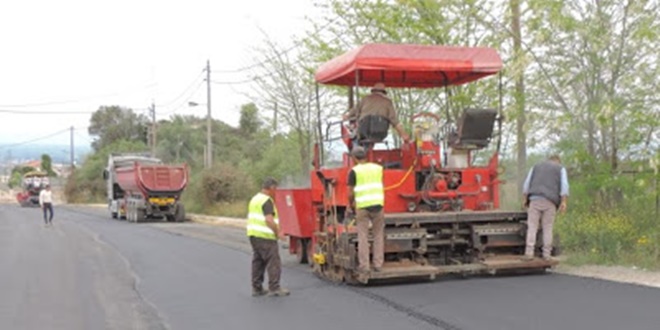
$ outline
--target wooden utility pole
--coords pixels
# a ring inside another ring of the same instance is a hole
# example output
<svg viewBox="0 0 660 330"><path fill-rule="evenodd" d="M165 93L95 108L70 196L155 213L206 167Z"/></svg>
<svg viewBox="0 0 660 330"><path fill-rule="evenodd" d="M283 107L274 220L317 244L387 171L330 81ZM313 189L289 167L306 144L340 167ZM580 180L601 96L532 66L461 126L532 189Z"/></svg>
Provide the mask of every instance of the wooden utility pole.
<svg viewBox="0 0 660 330"><path fill-rule="evenodd" d="M212 167L213 157L212 145L211 130L211 88L210 71L211 73L210 66L210 62L211 61L207 60L206 72L207 92L207 148L206 167L208 168Z"/></svg>
<svg viewBox="0 0 660 330"><path fill-rule="evenodd" d="M156 117L155 104L152 100L152 103L149 109L152 121L151 130L151 156L154 157L156 156L157 136L156 129Z"/></svg>
<svg viewBox="0 0 660 330"><path fill-rule="evenodd" d="M74 168L74 159L75 161L74 155L75 157L74 150L74 129L73 125L70 129L70 160L71 172L73 172Z"/></svg>

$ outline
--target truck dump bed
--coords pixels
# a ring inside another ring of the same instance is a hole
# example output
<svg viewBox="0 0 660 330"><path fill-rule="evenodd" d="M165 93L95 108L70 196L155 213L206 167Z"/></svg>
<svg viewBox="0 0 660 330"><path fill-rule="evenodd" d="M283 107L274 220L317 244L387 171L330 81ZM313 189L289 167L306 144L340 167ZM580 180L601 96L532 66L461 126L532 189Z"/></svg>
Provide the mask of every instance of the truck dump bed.
<svg viewBox="0 0 660 330"><path fill-rule="evenodd" d="M166 195L169 196L178 196L184 189L188 182L188 177L187 170L185 165L166 165L142 164L135 162L132 166L116 168L117 182L124 191L135 194L139 192L145 197Z"/></svg>

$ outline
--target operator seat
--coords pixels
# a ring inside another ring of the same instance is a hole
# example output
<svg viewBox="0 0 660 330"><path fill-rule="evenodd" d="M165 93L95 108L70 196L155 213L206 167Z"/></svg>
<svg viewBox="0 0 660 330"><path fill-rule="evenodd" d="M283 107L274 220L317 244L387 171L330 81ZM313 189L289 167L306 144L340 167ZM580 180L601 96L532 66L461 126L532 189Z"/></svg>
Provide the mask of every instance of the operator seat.
<svg viewBox="0 0 660 330"><path fill-rule="evenodd" d="M365 146L371 146L376 143L382 142L387 137L390 124L386 117L375 115L367 115L360 120L358 124L357 140L358 144Z"/></svg>
<svg viewBox="0 0 660 330"><path fill-rule="evenodd" d="M494 125L497 118L497 111L493 109L466 109L463 113L458 123L458 131L450 136L450 144L457 149L480 149L485 147L489 144L492 137Z"/></svg>

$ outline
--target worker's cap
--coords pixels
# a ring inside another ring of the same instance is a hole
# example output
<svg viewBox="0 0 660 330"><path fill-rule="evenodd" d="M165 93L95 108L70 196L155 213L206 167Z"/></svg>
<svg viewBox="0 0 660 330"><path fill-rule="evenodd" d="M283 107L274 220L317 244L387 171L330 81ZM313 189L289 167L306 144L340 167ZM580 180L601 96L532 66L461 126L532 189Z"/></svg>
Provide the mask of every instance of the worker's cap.
<svg viewBox="0 0 660 330"><path fill-rule="evenodd" d="M351 155L357 159L360 160L366 159L367 155L367 153L365 149L363 147L359 146L354 146L352 150L351 151Z"/></svg>
<svg viewBox="0 0 660 330"><path fill-rule="evenodd" d="M269 189L274 188L278 186L278 181L271 177L268 177L264 179L262 183L262 188L265 189Z"/></svg>
<svg viewBox="0 0 660 330"><path fill-rule="evenodd" d="M386 93L385 86L385 84L381 82L375 83L371 90L373 92L377 91L379 92Z"/></svg>

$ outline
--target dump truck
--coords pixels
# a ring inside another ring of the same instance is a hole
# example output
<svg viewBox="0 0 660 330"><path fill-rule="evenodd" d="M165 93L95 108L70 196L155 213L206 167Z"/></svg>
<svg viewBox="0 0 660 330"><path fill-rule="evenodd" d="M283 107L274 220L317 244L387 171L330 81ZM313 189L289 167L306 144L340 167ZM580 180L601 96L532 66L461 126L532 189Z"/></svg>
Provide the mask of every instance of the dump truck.
<svg viewBox="0 0 660 330"><path fill-rule="evenodd" d="M179 199L188 182L188 169L186 165L165 165L160 159L137 153L125 153L123 154L111 154L108 159L108 167L103 171L103 176L107 183L107 194L108 208L113 219L125 219L131 222L141 222L151 219L161 219L180 222L185 220L185 208Z"/></svg>
<svg viewBox="0 0 660 330"><path fill-rule="evenodd" d="M503 61L493 48L403 44L367 44L338 56L320 66L315 75L316 82L323 85L345 86L349 88L349 108L356 103L359 86L370 87L382 82L389 88L423 89L430 92L444 89L446 110L418 111L405 121L414 140L401 143L387 139L389 124L381 118L367 116L364 120L327 122L324 130L319 119L318 135L322 137L315 145L309 187L278 189L276 202L284 232L290 239L290 253L298 255L300 263L310 263L318 276L334 281L359 284L392 279L434 278L447 274L496 273L514 271L543 271L557 264L556 260L548 260L538 257L528 261L523 258L526 243L527 213L523 210L501 210L499 193L501 168L499 164L499 151L502 119L501 104L496 108L464 108L458 117L451 116L449 88L499 74ZM355 143L368 146L368 160L383 167L385 230L385 262L381 271L358 277L357 232L349 201L348 173L355 164L348 152ZM338 141L345 146L341 152L323 147L329 141ZM498 139L496 148L487 149L494 138ZM483 161L480 165L475 162L477 152Z"/></svg>
<svg viewBox="0 0 660 330"><path fill-rule="evenodd" d="M31 171L23 175L22 184L23 191L17 193L16 198L21 207L39 207L39 196L40 192L44 189L46 185L49 185L49 178L47 173L39 171Z"/></svg>

